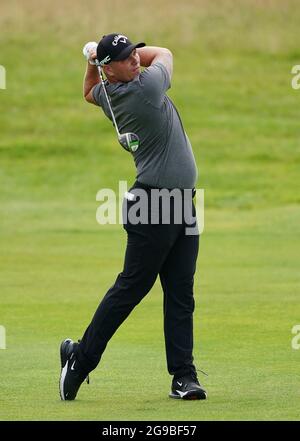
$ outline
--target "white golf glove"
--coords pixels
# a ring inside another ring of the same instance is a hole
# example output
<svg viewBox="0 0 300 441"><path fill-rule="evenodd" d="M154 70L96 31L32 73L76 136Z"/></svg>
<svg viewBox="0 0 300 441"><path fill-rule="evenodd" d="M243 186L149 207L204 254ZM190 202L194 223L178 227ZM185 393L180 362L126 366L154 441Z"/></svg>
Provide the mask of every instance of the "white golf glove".
<svg viewBox="0 0 300 441"><path fill-rule="evenodd" d="M94 59L91 58L91 54L92 56L96 51L98 44L95 42L87 42L83 48L83 54L87 60L91 65L95 65L96 64L94 60Z"/></svg>

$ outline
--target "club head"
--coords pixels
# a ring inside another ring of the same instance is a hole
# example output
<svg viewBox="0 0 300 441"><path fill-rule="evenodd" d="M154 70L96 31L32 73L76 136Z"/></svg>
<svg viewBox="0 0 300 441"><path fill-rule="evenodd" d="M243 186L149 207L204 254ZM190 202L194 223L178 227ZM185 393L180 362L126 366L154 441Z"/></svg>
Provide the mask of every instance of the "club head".
<svg viewBox="0 0 300 441"><path fill-rule="evenodd" d="M139 138L136 134L132 133L126 133L124 134L120 134L120 136L118 136L119 143L121 144L124 149L132 153L133 152L134 152L138 149L139 145Z"/></svg>

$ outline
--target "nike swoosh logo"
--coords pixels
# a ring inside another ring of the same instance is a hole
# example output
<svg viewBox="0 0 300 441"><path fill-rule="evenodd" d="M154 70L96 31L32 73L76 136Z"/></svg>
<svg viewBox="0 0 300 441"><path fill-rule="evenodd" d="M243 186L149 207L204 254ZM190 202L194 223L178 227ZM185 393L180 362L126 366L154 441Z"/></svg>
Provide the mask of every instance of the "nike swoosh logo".
<svg viewBox="0 0 300 441"><path fill-rule="evenodd" d="M75 370L74 367L76 361L75 359L72 365L71 364L71 369L72 371Z"/></svg>
<svg viewBox="0 0 300 441"><path fill-rule="evenodd" d="M177 390L176 391L180 396L182 398L190 392L197 392L197 390L193 391L188 391L184 392ZM206 391L205 393L203 390L203 392L205 396L206 398L207 396Z"/></svg>
<svg viewBox="0 0 300 441"><path fill-rule="evenodd" d="M181 385L184 384L177 381L177 383L179 386L183 386Z"/></svg>
<svg viewBox="0 0 300 441"><path fill-rule="evenodd" d="M186 396L189 391L183 392L178 390L175 391L180 395L181 398L185 396L185 394Z"/></svg>

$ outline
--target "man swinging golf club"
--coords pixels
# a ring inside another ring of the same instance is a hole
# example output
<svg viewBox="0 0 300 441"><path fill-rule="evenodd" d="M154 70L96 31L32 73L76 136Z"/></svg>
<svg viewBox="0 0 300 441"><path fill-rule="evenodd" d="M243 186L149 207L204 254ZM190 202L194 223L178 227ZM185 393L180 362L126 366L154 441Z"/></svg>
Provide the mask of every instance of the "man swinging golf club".
<svg viewBox="0 0 300 441"><path fill-rule="evenodd" d="M81 340L77 344L68 338L61 343L60 350L61 363L60 394L62 400L74 400L82 383L97 366L110 339L133 309L150 290L159 275L164 297L164 332L168 373L173 376L170 394L171 398L191 400L204 399L208 396L198 380L193 355L193 321L194 303L193 286L199 243L199 234L186 235L187 222L185 216L180 223L175 222L176 208L174 199L170 199L170 223L163 223L160 211L158 223L136 223L129 220L124 225L128 238L123 270L103 298ZM173 67L172 54L168 49L157 47L145 47L144 43L132 44L125 35L113 33L103 37L99 43L88 42L82 50L88 61L84 82L84 98L90 103L100 106L106 115L114 124L120 144L133 156L137 171L137 178L126 197L125 212L137 203L140 189L149 195L154 190L177 190L184 200L187 188L191 197L183 201L195 217L195 207L192 199L197 176L197 169L191 146L175 106L165 93L170 87ZM150 201L147 207L150 220L153 209ZM164 201L158 208L163 209Z"/></svg>

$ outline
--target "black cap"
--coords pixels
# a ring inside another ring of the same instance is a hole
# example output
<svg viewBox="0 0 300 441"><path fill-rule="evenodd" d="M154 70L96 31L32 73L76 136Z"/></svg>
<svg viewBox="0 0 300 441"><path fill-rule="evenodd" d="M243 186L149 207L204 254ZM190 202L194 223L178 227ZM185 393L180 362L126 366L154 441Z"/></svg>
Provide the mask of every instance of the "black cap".
<svg viewBox="0 0 300 441"><path fill-rule="evenodd" d="M126 59L134 49L140 47L144 47L145 43L132 44L132 42L124 35L116 33L111 33L113 34L106 35L101 39L97 47L97 58L101 65L105 65L110 63L112 61L120 61Z"/></svg>

